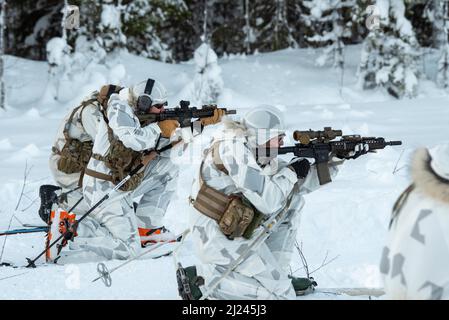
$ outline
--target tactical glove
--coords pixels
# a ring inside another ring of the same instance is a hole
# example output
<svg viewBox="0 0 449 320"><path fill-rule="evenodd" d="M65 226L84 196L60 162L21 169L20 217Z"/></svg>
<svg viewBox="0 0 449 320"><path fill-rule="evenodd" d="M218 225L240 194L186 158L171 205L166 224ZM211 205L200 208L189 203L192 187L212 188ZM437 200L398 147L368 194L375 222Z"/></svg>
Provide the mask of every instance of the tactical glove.
<svg viewBox="0 0 449 320"><path fill-rule="evenodd" d="M225 112L224 110L217 108L215 109L214 110L214 114L210 117L203 118L201 119L201 123L204 127L205 126L218 123L221 119Z"/></svg>
<svg viewBox="0 0 449 320"><path fill-rule="evenodd" d="M179 126L179 125L178 121L174 120L164 120L157 123L160 128L161 132L161 136L165 138L170 138L173 133Z"/></svg>
<svg viewBox="0 0 449 320"><path fill-rule="evenodd" d="M309 172L310 170L310 162L306 159L302 159L304 160L296 161L294 162L289 165L290 168L294 170L298 178L305 178Z"/></svg>
<svg viewBox="0 0 449 320"><path fill-rule="evenodd" d="M349 151L345 153L337 153L335 156L340 159L355 159L362 155L367 154L369 151L369 145L367 144L360 143L355 146L354 151Z"/></svg>

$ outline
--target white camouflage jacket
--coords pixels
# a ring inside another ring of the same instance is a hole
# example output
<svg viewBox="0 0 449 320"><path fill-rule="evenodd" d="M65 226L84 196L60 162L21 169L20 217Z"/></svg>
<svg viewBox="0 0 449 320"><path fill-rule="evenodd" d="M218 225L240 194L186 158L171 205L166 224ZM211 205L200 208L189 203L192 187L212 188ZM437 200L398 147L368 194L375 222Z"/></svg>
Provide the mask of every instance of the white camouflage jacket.
<svg viewBox="0 0 449 320"><path fill-rule="evenodd" d="M426 149L418 149L413 157L411 172L414 186L405 198L406 192L401 200L402 205L392 221L386 245L383 250L380 268L384 280L387 297L391 299L449 299L449 181L444 181L431 171L429 164L429 156Z"/></svg>
<svg viewBox="0 0 449 320"><path fill-rule="evenodd" d="M157 147L158 148L165 146L171 140L163 138L159 139L161 131L157 123L152 123L146 126L142 127L138 119L128 101L128 97L126 93L129 90L125 88L118 94L112 94L108 102L108 106L106 114L109 122L109 126L112 130L115 136L127 147L137 151L149 150ZM93 148L93 153L99 154L105 156L109 149L110 145L108 135L108 127L105 121L101 120L99 126L98 131ZM110 171L103 162L91 158L87 168L110 175ZM158 146L155 145L160 141ZM125 94L121 92L125 90Z"/></svg>
<svg viewBox="0 0 449 320"><path fill-rule="evenodd" d="M263 168L257 164L255 157L250 149L246 144L248 139L237 129L235 136L220 140L219 151L220 157L229 174L222 172L214 165L211 153L205 158L203 169L203 176L206 183L210 186L226 194L241 193L263 214L272 215L282 209L296 182L299 182L299 190L294 197L299 197L320 187L315 166L311 165L311 170L306 178L298 180L296 174L292 169L288 168L286 163L275 158ZM200 237L196 243L203 263L224 264L228 261L226 257L221 256L218 252L224 248L236 259L238 255L238 249L241 243L248 240L241 238L229 241L220 230L217 222L196 210L191 206L190 223L194 237ZM192 187L191 199L195 199L200 187L198 173ZM302 199L296 199L297 207L291 209L300 211L304 203ZM330 168L331 176L335 176L338 172L336 165L331 163ZM201 230L200 234L195 230Z"/></svg>

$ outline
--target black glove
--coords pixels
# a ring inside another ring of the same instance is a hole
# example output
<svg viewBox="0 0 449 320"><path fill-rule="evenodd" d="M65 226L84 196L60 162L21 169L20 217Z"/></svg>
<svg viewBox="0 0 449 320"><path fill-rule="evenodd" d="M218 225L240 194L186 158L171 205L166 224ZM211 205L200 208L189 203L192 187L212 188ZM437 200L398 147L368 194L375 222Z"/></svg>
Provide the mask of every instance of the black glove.
<svg viewBox="0 0 449 320"><path fill-rule="evenodd" d="M310 170L310 162L306 159L302 159L304 160L296 161L294 162L289 165L295 172L298 178L305 178L309 172Z"/></svg>
<svg viewBox="0 0 449 320"><path fill-rule="evenodd" d="M335 156L340 159L355 159L362 155L366 154L371 151L369 151L369 145L367 144L360 143L355 146L354 151L350 151L343 153L337 153Z"/></svg>

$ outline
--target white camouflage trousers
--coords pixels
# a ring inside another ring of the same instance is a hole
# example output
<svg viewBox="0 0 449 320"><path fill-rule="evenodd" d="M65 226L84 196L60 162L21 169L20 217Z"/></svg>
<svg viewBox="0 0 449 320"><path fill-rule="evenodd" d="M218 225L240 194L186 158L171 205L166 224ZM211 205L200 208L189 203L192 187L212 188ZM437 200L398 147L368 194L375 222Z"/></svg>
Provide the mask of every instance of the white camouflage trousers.
<svg viewBox="0 0 449 320"><path fill-rule="evenodd" d="M139 228L151 229L161 227L164 225L163 219L175 189L177 178L179 174L179 168L167 157L160 156L153 160L146 169L142 183L133 191L132 196L133 200L137 203L136 215Z"/></svg>
<svg viewBox="0 0 449 320"><path fill-rule="evenodd" d="M88 216L79 226L77 231L78 235L70 245L70 249L79 251L80 256L88 255L90 261L92 257L107 259L126 259L134 257L139 253L141 248L133 206L130 192L118 192L105 201ZM88 176L84 176L83 189L84 200L89 208L93 207L100 200L110 191L114 188L113 184L107 181ZM79 252L66 252L67 255L76 256ZM65 263L64 255L59 262ZM86 251L90 253L86 255Z"/></svg>
<svg viewBox="0 0 449 320"><path fill-rule="evenodd" d="M107 200L97 209L88 216L78 227L78 235L73 243L70 243L70 252L66 252L60 259L59 263L79 262L84 260L93 261L104 259L127 259L135 256L141 251L140 238L138 234L138 228L153 228L162 226L165 213L174 191L174 187L178 173L178 167L171 162L168 157L157 157L146 167L144 177L140 185L133 192L121 193L113 198ZM86 176L84 180L84 193L85 199L80 203L81 207L79 213L84 213L113 188L112 184L106 181ZM74 195L69 201L70 206L74 204L78 198ZM133 200L138 203L136 212L134 211ZM84 202L87 208L83 208Z"/></svg>
<svg viewBox="0 0 449 320"><path fill-rule="evenodd" d="M302 196L294 195L284 222L277 227L266 241L253 249L248 257L215 288L209 298L219 299L295 299L296 295L289 276L289 268L300 219L300 212L303 201ZM192 231L196 247L199 251L199 257L201 262L197 267L197 274L205 278L205 286L199 286L204 293L206 287L215 279L221 277L231 263L236 260L247 247L253 239L238 238L230 240L220 233L215 233L218 237L212 240L208 238L206 229L218 228L218 223L198 213L198 219L209 219L207 223L195 224Z"/></svg>

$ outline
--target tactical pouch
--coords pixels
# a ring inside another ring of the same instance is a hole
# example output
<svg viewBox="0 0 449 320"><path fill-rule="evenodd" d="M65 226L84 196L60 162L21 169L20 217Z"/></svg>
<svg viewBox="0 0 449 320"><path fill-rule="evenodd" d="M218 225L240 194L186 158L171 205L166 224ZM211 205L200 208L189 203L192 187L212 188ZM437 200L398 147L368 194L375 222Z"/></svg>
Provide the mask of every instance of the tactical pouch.
<svg viewBox="0 0 449 320"><path fill-rule="evenodd" d="M106 165L111 171L112 181L114 184L118 184L121 181L137 166L141 163L142 159L142 153L133 150L124 146L124 145L120 140L116 139L110 139L110 149L107 155L104 159ZM141 171L130 178L120 189L123 191L132 191L140 184L142 180L144 175L144 171Z"/></svg>
<svg viewBox="0 0 449 320"><path fill-rule="evenodd" d="M194 208L203 214L219 222L223 215L223 213L227 210L230 201L229 197L225 194L209 186L204 182L201 187L193 204Z"/></svg>
<svg viewBox="0 0 449 320"><path fill-rule="evenodd" d="M240 197L235 196L231 196L229 204L218 222L221 231L230 239L242 236L252 221L254 217L254 210L249 206L243 203Z"/></svg>
<svg viewBox="0 0 449 320"><path fill-rule="evenodd" d="M140 184L142 180L144 175L144 171L142 171L132 176L120 189L120 190L125 191L131 191L137 188ZM116 175L112 174L113 183L116 185L123 180L126 176L126 174L122 175L116 173L115 171Z"/></svg>
<svg viewBox="0 0 449 320"><path fill-rule="evenodd" d="M254 232L254 230L258 228L262 223L265 217L265 215L260 212L255 208L252 205L246 198L242 198L243 203L247 203L247 205L254 209L254 215L250 223L246 228L242 236L246 239L250 239L252 236Z"/></svg>
<svg viewBox="0 0 449 320"><path fill-rule="evenodd" d="M259 226L263 216L262 214L258 213L246 199L237 195L228 196L225 194L203 183L193 204L194 208L196 209L201 213L217 221L220 229L230 240L242 236L249 240L254 230Z"/></svg>
<svg viewBox="0 0 449 320"><path fill-rule="evenodd" d="M65 144L60 152L60 158L57 164L58 170L67 174L77 173L83 171L87 165L91 155L92 151L92 145L93 145L91 141L82 142L78 140L74 139L70 139Z"/></svg>

